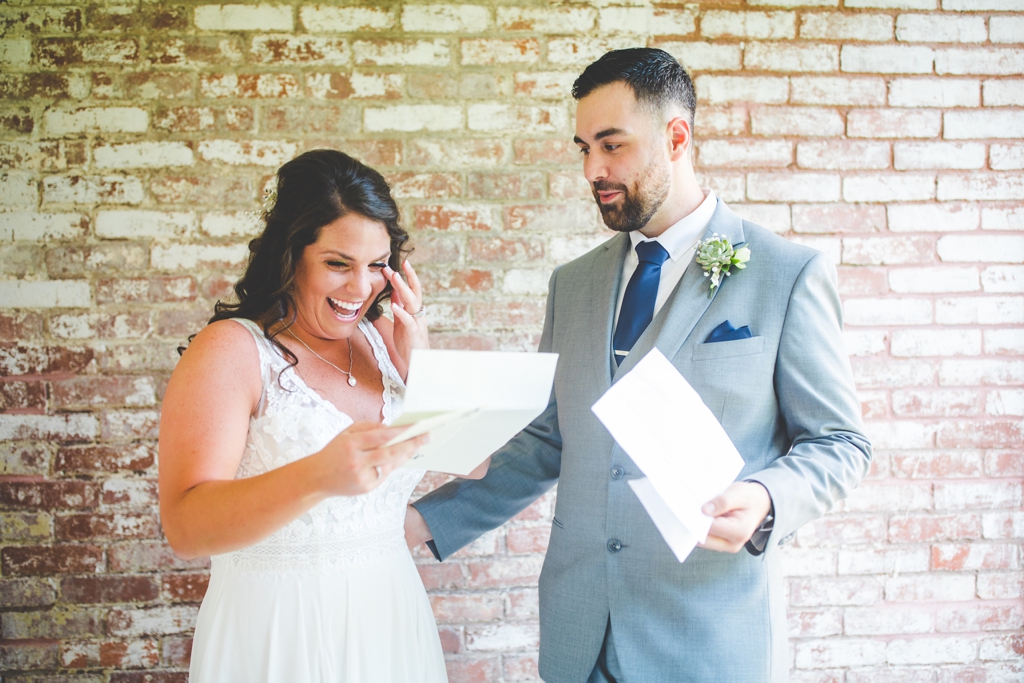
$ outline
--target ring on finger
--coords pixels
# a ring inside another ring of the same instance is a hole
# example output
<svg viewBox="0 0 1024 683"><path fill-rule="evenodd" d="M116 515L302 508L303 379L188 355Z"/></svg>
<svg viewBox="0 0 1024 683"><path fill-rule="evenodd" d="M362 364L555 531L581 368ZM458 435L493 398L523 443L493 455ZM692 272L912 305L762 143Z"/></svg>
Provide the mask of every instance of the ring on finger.
<svg viewBox="0 0 1024 683"><path fill-rule="evenodd" d="M417 317L417 318L425 316L427 312L427 308L425 305L421 305L420 309L415 313L414 312L413 317Z"/></svg>
<svg viewBox="0 0 1024 683"><path fill-rule="evenodd" d="M381 466L377 465L374 468L376 472L377 477L378 481L382 476L382 470Z"/></svg>

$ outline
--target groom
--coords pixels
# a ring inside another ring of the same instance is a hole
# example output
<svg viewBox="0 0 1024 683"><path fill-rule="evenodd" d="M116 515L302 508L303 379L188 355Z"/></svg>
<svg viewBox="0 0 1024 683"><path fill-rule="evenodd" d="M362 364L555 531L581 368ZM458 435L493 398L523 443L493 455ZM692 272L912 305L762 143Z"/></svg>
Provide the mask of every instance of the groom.
<svg viewBox="0 0 1024 683"><path fill-rule="evenodd" d="M674 58L658 49L638 48L609 52L585 69L572 88L578 103L575 141L582 151L584 170L607 227L620 233L589 253L557 269L552 274L540 350L560 353L550 405L531 425L493 455L489 471L481 481L456 480L419 500L407 517L407 535L413 543L429 540L439 560L508 520L558 482L557 501L548 551L540 577L540 675L546 682L777 682L787 680L786 612L778 545L804 524L822 515L856 486L868 468L871 450L861 428L860 410L841 336L841 312L834 269L824 254L791 243L739 217L696 181L691 160L695 98L690 78ZM688 380L721 423L746 463L738 480L704 507L714 520L707 541L679 564L626 482L643 475L590 410L593 404L653 348L658 348ZM713 292L693 254L696 242L715 235L750 249L746 270L734 270Z"/></svg>

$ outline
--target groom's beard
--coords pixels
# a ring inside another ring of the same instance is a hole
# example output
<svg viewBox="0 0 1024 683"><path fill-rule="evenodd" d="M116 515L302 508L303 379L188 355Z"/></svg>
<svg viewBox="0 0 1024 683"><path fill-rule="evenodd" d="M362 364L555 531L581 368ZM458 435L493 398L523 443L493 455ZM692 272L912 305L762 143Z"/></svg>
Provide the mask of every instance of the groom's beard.
<svg viewBox="0 0 1024 683"><path fill-rule="evenodd" d="M635 186L631 189L622 184L601 180L592 184L592 192L598 204L604 222L610 229L620 232L630 232L643 229L667 198L670 184L669 170L663 165L654 162L644 169ZM615 190L623 192L622 201L616 204L602 204L597 192Z"/></svg>

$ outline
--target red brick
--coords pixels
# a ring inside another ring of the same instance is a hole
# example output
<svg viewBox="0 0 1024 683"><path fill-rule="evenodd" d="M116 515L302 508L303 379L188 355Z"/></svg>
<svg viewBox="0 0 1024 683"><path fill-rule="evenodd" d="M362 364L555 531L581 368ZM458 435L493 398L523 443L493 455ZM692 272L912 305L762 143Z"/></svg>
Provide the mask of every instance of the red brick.
<svg viewBox="0 0 1024 683"><path fill-rule="evenodd" d="M1018 421L997 421L985 422L963 421L949 421L940 425L937 435L937 445L941 448L962 448L966 447L983 448L1009 448L1020 445L1024 440L1024 426Z"/></svg>
<svg viewBox="0 0 1024 683"><path fill-rule="evenodd" d="M1000 605L983 601L960 606L954 606L941 609L936 613L936 630L942 632L1010 631L1024 629L1024 609L1020 604Z"/></svg>
<svg viewBox="0 0 1024 683"><path fill-rule="evenodd" d="M892 476L900 477L930 479L961 478L972 478L982 476L982 460L980 451L956 450L934 451L918 452L912 451L892 453Z"/></svg>
<svg viewBox="0 0 1024 683"><path fill-rule="evenodd" d="M885 540L886 534L886 519L880 515L860 515L840 516L832 515L816 520L803 530L800 535L801 545L805 544L816 546L842 546L853 543L877 543Z"/></svg>
<svg viewBox="0 0 1024 683"><path fill-rule="evenodd" d="M58 644L32 641L7 641L0 644L0 669L8 672L21 670L55 669L58 665Z"/></svg>
<svg viewBox="0 0 1024 683"><path fill-rule="evenodd" d="M406 172L385 174L385 178L391 187L394 199L419 198L443 198L460 196L462 191L462 182L458 174L450 173L441 173L425 174Z"/></svg>
<svg viewBox="0 0 1024 683"><path fill-rule="evenodd" d="M958 571L968 570L1009 569L1018 567L1018 545L982 543L939 544L932 547L931 566L933 570Z"/></svg>
<svg viewBox="0 0 1024 683"><path fill-rule="evenodd" d="M994 451L990 451L985 454L985 470L990 476L999 477L1024 477L1024 453L1018 452Z"/></svg>
<svg viewBox="0 0 1024 683"><path fill-rule="evenodd" d="M211 316L211 311L204 303L187 309L163 309L157 310L154 316L154 332L161 337L167 337L178 340L184 340L189 336L197 333L202 330Z"/></svg>
<svg viewBox="0 0 1024 683"><path fill-rule="evenodd" d="M193 569L209 567L209 558L199 558L187 561L177 558L170 547L163 541L134 541L123 543L115 543L107 546L108 562L108 571L115 572L142 572L165 571L180 569Z"/></svg>
<svg viewBox="0 0 1024 683"><path fill-rule="evenodd" d="M442 333L435 333L431 335L431 347L441 349L468 350L477 350L492 351L498 348L497 340L491 336L451 333Z"/></svg>
<svg viewBox="0 0 1024 683"><path fill-rule="evenodd" d="M155 463L156 454L154 445L136 443L116 446L92 445L77 445L65 446L58 450L54 464L54 471L67 473L76 472L114 472L122 470L140 471L150 469Z"/></svg>
<svg viewBox="0 0 1024 683"><path fill-rule="evenodd" d="M46 409L47 403L45 383L40 382L0 381L0 412L14 410L42 411Z"/></svg>
<svg viewBox="0 0 1024 683"><path fill-rule="evenodd" d="M34 129L35 125L35 121L30 110L26 109L10 109L0 112L0 131L29 135Z"/></svg>
<svg viewBox="0 0 1024 683"><path fill-rule="evenodd" d="M542 199L545 191L545 176L540 173L533 172L529 173L472 173L468 175L467 196L471 198L502 199Z"/></svg>
<svg viewBox="0 0 1024 683"><path fill-rule="evenodd" d="M153 7L144 6L131 12L112 11L100 6L90 9L88 16L88 27L95 30L117 32L125 30L149 29L154 30L184 30L188 28L190 13L186 7L160 5Z"/></svg>
<svg viewBox="0 0 1024 683"><path fill-rule="evenodd" d="M88 482L68 481L42 482L8 481L0 483L0 506L9 508L54 510L59 509L92 508L98 504L98 491L96 485Z"/></svg>
<svg viewBox="0 0 1024 683"><path fill-rule="evenodd" d="M432 560L427 563L416 565L426 590L442 590L461 589L466 581L462 565L454 563L439 563Z"/></svg>
<svg viewBox="0 0 1024 683"><path fill-rule="evenodd" d="M0 340L9 341L27 341L41 336L43 329L43 316L35 312L21 311L0 313Z"/></svg>
<svg viewBox="0 0 1024 683"><path fill-rule="evenodd" d="M414 207L416 230L459 231L489 231L500 227L490 207L485 206L439 205L427 205Z"/></svg>
<svg viewBox="0 0 1024 683"><path fill-rule="evenodd" d="M191 658L192 638L176 637L165 637L163 640L162 661L165 666L176 668L183 668L188 667Z"/></svg>
<svg viewBox="0 0 1024 683"><path fill-rule="evenodd" d="M503 672L506 681L516 681L539 680L538 663L538 659L537 655L531 654L516 654L514 653L503 656Z"/></svg>
<svg viewBox="0 0 1024 683"><path fill-rule="evenodd" d="M202 296L208 300L216 301L226 299L234 294L234 285L237 279L223 275L212 275L204 280L199 288Z"/></svg>
<svg viewBox="0 0 1024 683"><path fill-rule="evenodd" d="M242 52L241 43L238 38L225 36L180 36L165 38L159 34L154 34L149 39L147 45L148 60L150 64L162 66L173 66L177 65L195 67L225 64L238 61Z"/></svg>
<svg viewBox="0 0 1024 683"><path fill-rule="evenodd" d="M449 681L453 683L485 683L498 680L501 674L500 657L488 657L484 658L466 656L446 660L446 664Z"/></svg>
<svg viewBox="0 0 1024 683"><path fill-rule="evenodd" d="M59 380L52 382L52 399L56 408L112 406L150 406L156 404L155 386L152 378L136 376L94 376L92 377L78 377L66 380Z"/></svg>
<svg viewBox="0 0 1024 683"><path fill-rule="evenodd" d="M36 41L34 47L35 59L41 66L55 68L93 64L130 64L139 60L139 47L136 39L103 39L43 38Z"/></svg>
<svg viewBox="0 0 1024 683"><path fill-rule="evenodd" d="M455 292L485 292L493 288L494 282L493 273L487 270L477 269L459 269L437 273L420 271L420 277L425 291L435 291L448 293Z"/></svg>
<svg viewBox="0 0 1024 683"><path fill-rule="evenodd" d="M161 590L166 599L173 602L201 602L207 591L209 580L209 574L203 573L176 573L174 574L164 574L161 578Z"/></svg>
<svg viewBox="0 0 1024 683"><path fill-rule="evenodd" d="M981 538L981 517L974 514L964 514L962 515L930 515L894 516L889 522L889 541L896 543L915 543L933 541Z"/></svg>
<svg viewBox="0 0 1024 683"><path fill-rule="evenodd" d="M186 73L162 72L152 72L144 71L125 74L123 82L125 98L132 101L142 99L159 100L188 98L192 95L194 88L194 75Z"/></svg>
<svg viewBox="0 0 1024 683"><path fill-rule="evenodd" d="M521 558L498 558L468 563L469 579L466 585L471 588L484 587L506 587L532 585L536 584L543 558L535 557L525 557Z"/></svg>
<svg viewBox="0 0 1024 683"><path fill-rule="evenodd" d="M540 527L515 527L508 530L506 537L506 543L510 554L532 554L543 553L547 550L550 533L550 526Z"/></svg>
<svg viewBox="0 0 1024 683"><path fill-rule="evenodd" d="M83 604L108 603L147 602L157 599L159 593L157 583L152 577L124 575L105 575L101 576L75 577L65 578L61 584L61 598L67 602Z"/></svg>
<svg viewBox="0 0 1024 683"><path fill-rule="evenodd" d="M582 157L579 147L571 141L559 139L555 140L516 140L513 145L515 163L532 165L543 164L582 164Z"/></svg>
<svg viewBox="0 0 1024 683"><path fill-rule="evenodd" d="M487 329L517 327L539 327L543 322L546 307L540 302L516 301L503 302L491 301L481 301L473 304L473 317L477 327Z"/></svg>
<svg viewBox="0 0 1024 683"><path fill-rule="evenodd" d="M356 111L344 106L283 106L264 108L261 128L268 131L290 133L298 131L313 133L344 133L359 126Z"/></svg>
<svg viewBox="0 0 1024 683"><path fill-rule="evenodd" d="M539 261L545 257L544 243L539 240L524 238L502 238L470 237L468 241L469 252L468 257L469 261L500 262Z"/></svg>
<svg viewBox="0 0 1024 683"><path fill-rule="evenodd" d="M56 535L58 539L72 541L108 539L112 540L131 539L151 539L160 537L159 525L155 515L135 514L100 514L92 515L81 514L60 516L56 519Z"/></svg>
<svg viewBox="0 0 1024 683"><path fill-rule="evenodd" d="M131 672L122 672L112 673L109 678L110 683L188 683L188 673L177 671L135 671Z"/></svg>
<svg viewBox="0 0 1024 683"><path fill-rule="evenodd" d="M29 576L76 573L94 573L101 570L103 559L103 550L100 546L80 545L58 545L47 547L19 547L9 546L0 550L3 572L7 576Z"/></svg>
<svg viewBox="0 0 1024 683"><path fill-rule="evenodd" d="M93 360L93 350L86 348L54 347L22 346L4 342L0 347L0 376L61 373L76 373L85 370Z"/></svg>
<svg viewBox="0 0 1024 683"><path fill-rule="evenodd" d="M454 654L462 651L461 636L463 629L459 627L442 626L438 626L438 632L443 652Z"/></svg>
<svg viewBox="0 0 1024 683"><path fill-rule="evenodd" d="M496 593L473 593L471 594L443 595L433 595L430 599L432 610L437 621L444 623L481 622L497 620L503 616L503 601L501 595Z"/></svg>

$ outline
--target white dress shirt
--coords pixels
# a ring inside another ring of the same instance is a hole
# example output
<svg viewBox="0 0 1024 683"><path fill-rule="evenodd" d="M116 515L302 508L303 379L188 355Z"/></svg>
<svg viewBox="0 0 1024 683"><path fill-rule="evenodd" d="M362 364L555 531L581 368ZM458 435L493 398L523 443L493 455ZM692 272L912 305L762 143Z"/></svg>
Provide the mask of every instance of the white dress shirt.
<svg viewBox="0 0 1024 683"><path fill-rule="evenodd" d="M669 253L669 259L662 265L657 297L655 302L654 317L658 314L664 304L675 288L694 255L696 245L703 235L717 205L717 200L712 190L702 188L705 198L697 208L654 239ZM650 240L639 231L631 231L629 235L632 247L624 260L621 284L618 294L613 331L617 325L626 287L638 264L635 248L638 243Z"/></svg>

